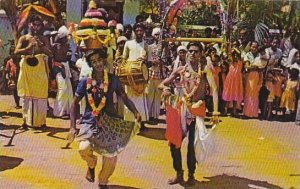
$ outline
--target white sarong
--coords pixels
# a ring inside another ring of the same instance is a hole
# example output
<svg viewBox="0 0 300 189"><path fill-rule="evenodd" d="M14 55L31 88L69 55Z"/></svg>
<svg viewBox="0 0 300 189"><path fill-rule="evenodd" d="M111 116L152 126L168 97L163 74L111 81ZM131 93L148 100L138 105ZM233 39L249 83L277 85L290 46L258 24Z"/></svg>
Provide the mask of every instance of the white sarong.
<svg viewBox="0 0 300 189"><path fill-rule="evenodd" d="M35 99L27 97L25 97L24 96L22 105L23 119L24 121L28 126L39 127L46 123L47 109L47 99Z"/></svg>
<svg viewBox="0 0 300 189"><path fill-rule="evenodd" d="M61 73L59 73L56 75L57 85L58 87L56 99L54 103L53 111L53 115L57 117L60 117L66 114L68 114L70 113L70 109L73 99L73 94L71 82L70 77L71 79L71 75L68 63L62 62L60 62L64 65L66 78L63 78Z"/></svg>

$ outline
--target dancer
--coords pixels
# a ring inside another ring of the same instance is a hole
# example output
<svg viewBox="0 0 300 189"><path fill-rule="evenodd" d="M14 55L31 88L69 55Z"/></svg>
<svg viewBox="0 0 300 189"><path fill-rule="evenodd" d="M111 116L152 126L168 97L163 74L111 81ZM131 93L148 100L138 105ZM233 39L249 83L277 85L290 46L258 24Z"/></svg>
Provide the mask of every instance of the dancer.
<svg viewBox="0 0 300 189"><path fill-rule="evenodd" d="M205 110L205 96L207 92L207 84L213 89L214 110L213 115L216 116L219 114L216 110L218 110L218 95L212 72L208 65L206 65L206 59L202 56L203 52L203 48L201 44L197 43L189 43L187 49L188 49L187 62L186 66L181 66L174 70L171 75L160 84L159 88L163 88L163 95L165 102L167 105L167 133L171 126L174 130L177 130L181 133L178 144L178 138L168 138L170 144L170 148L173 161L173 166L177 173L176 177L172 178L167 182L171 185L176 184L184 184L181 151L181 142L188 134L188 150L187 154L188 178L186 185L191 186L195 185L195 180L194 175L196 167L196 162L200 160L199 153L203 153L203 146L202 141L206 139L208 135L208 132L204 124ZM181 82L183 86L184 102L183 106L176 102L172 102L168 103L168 98L171 94L169 89L166 85L170 84L178 75L181 75ZM175 104L175 108L177 108L180 113L178 113L176 119L182 117L176 122L177 126L171 125L175 122L169 119L176 118L169 114L168 109L170 104ZM173 132L174 136L178 137L178 133ZM186 110L182 112L182 108Z"/></svg>
<svg viewBox="0 0 300 189"><path fill-rule="evenodd" d="M133 103L127 96L118 78L107 71L104 68L106 61L107 53L103 50L92 50L86 53L86 60L93 69L92 77L83 78L78 85L71 108L70 119L71 117L70 131L67 137L70 143L74 140L76 129L76 109L78 104L82 98L86 98L88 103L82 119L83 126L81 128L77 137L80 142L79 148L79 152L83 160L87 161L88 169L86 179L91 182L94 182L95 178L95 169L97 162L97 157L93 153L94 151L103 156L103 162L102 169L98 176L99 182L99 189L108 188L107 184L109 178L113 173L116 166L117 156L125 147L133 135L139 131L139 125L134 122L125 121L117 117L117 112L113 105L113 94L114 92L123 99L124 103L134 115L137 122L141 122L141 117Z"/></svg>

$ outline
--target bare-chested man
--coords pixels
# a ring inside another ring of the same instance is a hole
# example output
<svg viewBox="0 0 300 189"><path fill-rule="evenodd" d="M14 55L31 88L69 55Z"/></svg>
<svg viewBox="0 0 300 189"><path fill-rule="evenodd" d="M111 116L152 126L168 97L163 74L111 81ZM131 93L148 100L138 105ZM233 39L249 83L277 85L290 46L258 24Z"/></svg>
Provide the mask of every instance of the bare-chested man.
<svg viewBox="0 0 300 189"><path fill-rule="evenodd" d="M52 53L49 40L47 37L43 36L43 23L40 17L34 16L30 19L29 26L30 32L25 35L20 37L15 50L15 54L22 55L22 58L20 62L20 73L17 86L18 91L18 95L23 99L22 109L24 122L22 126L25 130L28 126L34 126L36 127L41 126L45 127L46 125L47 104L48 90L48 79L49 69L47 64L48 58L52 56Z"/></svg>
<svg viewBox="0 0 300 189"><path fill-rule="evenodd" d="M176 77L180 75L183 92L184 105L181 108L181 125L182 139L188 134L188 150L187 154L188 176L187 185L191 186L195 184L194 174L196 167L196 163L199 159L199 149L201 146L201 140L203 140L209 135L204 125L205 107L205 96L207 92L207 82L213 90L214 111L214 115L218 115L218 96L215 83L213 77L211 70L206 64L206 59L202 56L203 48L201 44L197 43L190 43L187 47L188 51L187 58L187 64L184 66L180 66L171 73L170 77L164 80L159 87L164 89L162 94L165 98L171 94L166 86L173 81ZM183 174L181 152L181 147L177 145L177 146L170 141L170 146L173 162L173 166L177 173L176 177L169 180L168 184L178 184L176 183L184 184Z"/></svg>

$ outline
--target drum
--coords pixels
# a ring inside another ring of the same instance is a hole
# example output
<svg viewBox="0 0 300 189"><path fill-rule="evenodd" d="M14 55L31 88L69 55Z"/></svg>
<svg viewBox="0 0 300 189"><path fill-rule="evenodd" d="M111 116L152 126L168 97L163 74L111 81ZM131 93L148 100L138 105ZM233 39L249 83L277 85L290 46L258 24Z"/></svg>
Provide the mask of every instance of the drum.
<svg viewBox="0 0 300 189"><path fill-rule="evenodd" d="M115 70L115 75L118 76L121 82L126 85L133 86L139 85L142 84L146 84L148 81L148 69L146 65L141 61L128 61L126 62L124 61L120 64L118 64Z"/></svg>

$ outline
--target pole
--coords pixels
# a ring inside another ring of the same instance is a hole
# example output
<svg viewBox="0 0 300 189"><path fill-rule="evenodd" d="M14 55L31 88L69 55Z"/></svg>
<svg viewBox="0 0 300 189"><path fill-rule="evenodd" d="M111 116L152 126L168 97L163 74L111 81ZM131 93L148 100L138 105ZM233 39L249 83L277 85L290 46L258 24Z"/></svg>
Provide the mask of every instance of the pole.
<svg viewBox="0 0 300 189"><path fill-rule="evenodd" d="M165 38L164 41L169 42L177 42L175 41L182 42L184 41L189 42L197 42L210 43L214 42L219 43L224 43L224 39L222 38Z"/></svg>

